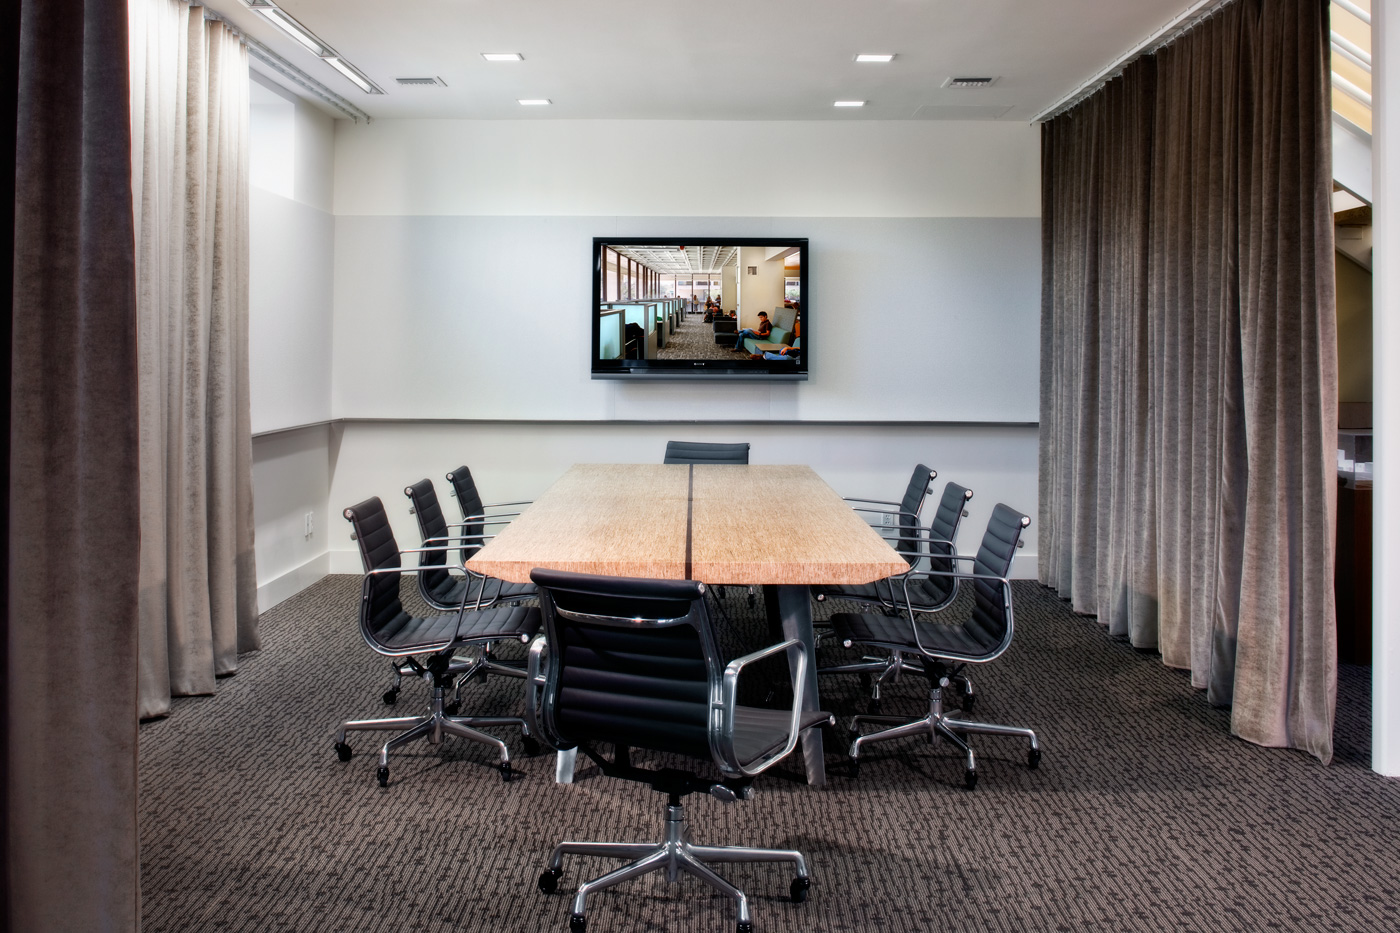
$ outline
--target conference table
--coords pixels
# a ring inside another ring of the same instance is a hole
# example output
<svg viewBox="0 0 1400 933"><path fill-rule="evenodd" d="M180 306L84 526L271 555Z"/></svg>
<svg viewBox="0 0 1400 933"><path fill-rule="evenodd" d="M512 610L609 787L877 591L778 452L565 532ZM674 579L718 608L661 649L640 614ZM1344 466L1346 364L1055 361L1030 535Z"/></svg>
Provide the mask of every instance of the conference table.
<svg viewBox="0 0 1400 933"><path fill-rule="evenodd" d="M902 558L807 465L575 464L466 564L470 570L516 583L529 582L530 572L537 567L591 574L670 579L696 579L711 585L762 586L770 622L780 623L784 638L798 638L808 651L803 708L819 710L810 592L812 584L864 584L908 570ZM821 731L813 727L801 736L808 783L825 783ZM572 779L572 757L561 756L558 780Z"/></svg>

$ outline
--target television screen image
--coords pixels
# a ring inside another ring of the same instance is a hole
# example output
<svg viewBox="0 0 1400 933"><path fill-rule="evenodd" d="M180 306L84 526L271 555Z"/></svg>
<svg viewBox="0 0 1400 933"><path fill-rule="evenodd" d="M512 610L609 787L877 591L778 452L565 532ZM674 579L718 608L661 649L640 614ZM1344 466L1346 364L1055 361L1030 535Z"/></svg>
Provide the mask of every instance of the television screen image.
<svg viewBox="0 0 1400 933"><path fill-rule="evenodd" d="M805 238L595 238L593 242L592 369L593 378L695 378L699 377L806 380L807 376L806 348L810 340L810 308L807 300L808 242Z"/></svg>

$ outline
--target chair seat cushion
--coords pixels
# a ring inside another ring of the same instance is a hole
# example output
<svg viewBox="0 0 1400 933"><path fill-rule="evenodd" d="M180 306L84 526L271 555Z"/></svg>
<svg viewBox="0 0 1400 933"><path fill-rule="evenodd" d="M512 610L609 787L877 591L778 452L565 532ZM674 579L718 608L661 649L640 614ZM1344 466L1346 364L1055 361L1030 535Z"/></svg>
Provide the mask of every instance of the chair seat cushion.
<svg viewBox="0 0 1400 933"><path fill-rule="evenodd" d="M735 707L735 754L741 764L747 765L782 747L787 742L790 711L739 706ZM827 722L831 719L829 713L818 711L801 713L801 730Z"/></svg>
<svg viewBox="0 0 1400 933"><path fill-rule="evenodd" d="M514 637L519 638L534 637L541 624L540 611L535 607L494 607L489 609L464 613L459 630L457 613L450 613L421 617L402 615L376 633L375 638L385 649L396 652L437 650L451 643L456 632L456 643Z"/></svg>
<svg viewBox="0 0 1400 933"><path fill-rule="evenodd" d="M836 613L830 619L838 638L843 641L885 647L896 650L918 651L908 616L893 617L874 613ZM981 638L964 626L918 622L919 639L927 650L933 653L946 652L962 656L975 657L991 654L1001 643Z"/></svg>
<svg viewBox="0 0 1400 933"><path fill-rule="evenodd" d="M428 587L423 593L423 597L438 608L459 606L466 595L470 606L476 599L484 581L478 577L465 577L442 574L436 586ZM494 578L486 578L483 602L510 601L537 597L537 588L531 583L515 583Z"/></svg>
<svg viewBox="0 0 1400 933"><path fill-rule="evenodd" d="M903 582L899 577L865 584L827 585L814 589L829 598L845 599L858 602L889 605L892 593L896 604L902 606L904 598ZM954 581L951 577L933 576L915 576L908 580L908 600L915 610L934 610L943 608L947 605Z"/></svg>

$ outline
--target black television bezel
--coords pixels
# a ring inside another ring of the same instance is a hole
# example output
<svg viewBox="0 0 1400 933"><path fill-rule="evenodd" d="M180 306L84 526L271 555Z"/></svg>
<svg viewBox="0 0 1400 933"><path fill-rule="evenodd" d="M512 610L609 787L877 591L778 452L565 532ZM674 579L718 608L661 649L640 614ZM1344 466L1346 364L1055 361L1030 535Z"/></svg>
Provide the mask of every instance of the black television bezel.
<svg viewBox="0 0 1400 933"><path fill-rule="evenodd" d="M592 238L592 302L590 311L591 347L591 375L593 379L637 380L642 379L725 379L775 381L806 381L809 377L807 350L811 326L809 281L808 272L810 253L808 237L628 237L610 236ZM606 360L600 358L600 330L598 324L598 309L602 302L602 247L633 246L797 246L800 250L800 267L799 272L803 353L796 362L742 359L728 360Z"/></svg>

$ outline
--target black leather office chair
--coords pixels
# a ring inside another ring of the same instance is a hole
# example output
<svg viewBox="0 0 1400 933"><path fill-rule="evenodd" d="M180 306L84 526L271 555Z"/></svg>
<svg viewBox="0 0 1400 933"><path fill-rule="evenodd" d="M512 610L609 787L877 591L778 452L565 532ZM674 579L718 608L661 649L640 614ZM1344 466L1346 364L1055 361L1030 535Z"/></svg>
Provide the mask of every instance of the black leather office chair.
<svg viewBox="0 0 1400 933"><path fill-rule="evenodd" d="M960 577L945 574L955 569L956 541L961 521L967 514L965 506L973 497L972 490L948 481L926 531L914 537L902 527L887 537L913 570L926 566L941 573L910 576L900 575L866 584L813 587L818 602L834 598L881 606L887 614L901 613L907 607L918 613L934 613L947 608L958 597ZM879 713L882 685L898 681L905 671L922 673L922 662L907 653L897 651L888 655L863 657L860 661L818 669L819 675L838 673L858 673L870 695L869 713ZM959 664L950 674L950 680L958 686L962 710L970 712L976 699L970 676Z"/></svg>
<svg viewBox="0 0 1400 933"><path fill-rule="evenodd" d="M749 443L718 443L668 441L663 462L665 464L732 464L747 465L749 461Z"/></svg>
<svg viewBox="0 0 1400 933"><path fill-rule="evenodd" d="M402 659L415 674L433 682L431 707L427 715L341 722L334 747L341 761L349 761L353 753L345 738L350 731L403 730L381 747L377 777L381 786L388 786L388 752L423 737L438 745L446 733L496 747L500 754L500 770L506 781L512 776L508 749L503 741L473 727L479 726L516 726L522 729L527 753L539 749L524 720L517 717L469 717L449 715L444 708L445 694L454 688L462 670L454 663L454 652L483 643L513 637L527 643L539 630L540 616L537 608L497 607L485 610L469 610L464 603L451 612L423 617L410 616L399 599L400 574L420 572L420 568L402 567L402 554L423 553L423 549L399 550L380 499L374 497L344 510L345 517L352 524L365 568L359 614L361 636L374 651L391 658Z"/></svg>
<svg viewBox="0 0 1400 933"><path fill-rule="evenodd" d="M857 769L861 748L869 743L913 735L942 736L966 755L965 784L971 790L977 783L976 759L967 734L1018 735L1029 740L1028 767L1037 768L1041 755L1037 736L1032 729L979 722L943 712L943 689L949 685L950 664L986 663L1000 656L1012 642L1014 618L1009 572L1022 532L1031 519L999 503L994 509L976 556L947 555L946 562L970 562L972 570L912 570L906 577L906 585L921 574L971 582L975 596L971 617L960 625L923 622L906 601L903 617L893 617L880 613L837 613L831 620L841 642L848 647L858 644L918 655L930 685L928 716L910 723L896 716L854 716L849 754L853 773ZM860 724L868 722L893 726L873 734L860 734Z"/></svg>
<svg viewBox="0 0 1400 933"><path fill-rule="evenodd" d="M832 721L829 713L801 711L806 651L794 638L723 665L704 598L705 584L694 581L611 578L536 569L531 576L539 587L545 632L532 643L528 661L527 718L542 741L558 749L579 748L608 775L644 783L668 796L665 840L660 843L563 842L556 846L537 884L546 894L555 891L565 854L628 859L629 864L579 886L572 902L570 931L584 932L586 899L589 893L653 871L665 871L673 883L685 871L727 895L737 903L739 933L752 931L746 895L714 872L707 862L792 861L797 871L788 893L794 902L806 900L809 882L805 861L798 851L692 844L680 798L704 791L725 802L750 797L750 780L794 750L801 730ZM796 665L791 709L761 709L738 704L739 677L749 664L785 652ZM622 748L656 750L708 763L719 771L719 780L679 768L645 769L631 765ZM610 762L596 746L609 743L620 751Z"/></svg>
<svg viewBox="0 0 1400 933"><path fill-rule="evenodd" d="M420 595L428 605L441 611L454 611L465 603L469 609L488 608L501 600L515 605L536 595L533 585L512 583L465 570L461 576L451 573L447 567L449 554L465 543L477 548L493 535L482 534L480 523L446 523L431 480L426 478L405 488L405 494L411 501L410 510L417 520L422 540L418 561L420 572L416 574ZM480 655L469 660L462 668L457 681L458 694L455 704L460 704L461 689L470 679L493 672L515 677L524 677L523 663L498 662L492 655L490 641L480 644ZM468 538L465 533L473 529L477 531ZM448 712L456 711L449 705Z"/></svg>
<svg viewBox="0 0 1400 933"><path fill-rule="evenodd" d="M457 499L462 519L459 533L462 537L460 559L463 566L482 547L488 536L484 534L486 528L507 525L522 513L518 511L490 513L486 510L528 506L533 503L529 500L484 505L468 466L463 465L445 475L452 488L451 495ZM533 584L514 583L487 576L490 583L486 591L488 597L494 595L496 599L512 601L533 598L536 594Z"/></svg>
<svg viewBox="0 0 1400 933"><path fill-rule="evenodd" d="M934 481L937 477L937 471L920 462L913 470L901 500L897 502L856 497L843 497L845 501L853 503L853 509L859 512L893 516L897 531L901 533L902 547L911 547L914 542L910 538L917 537L921 511L925 498L932 493ZM873 506L885 506L880 509Z"/></svg>

